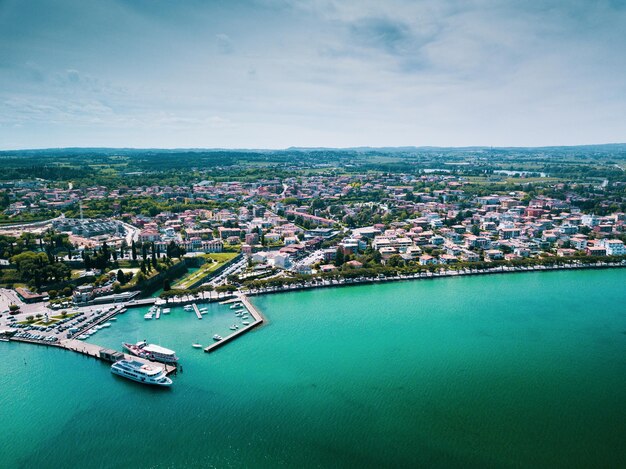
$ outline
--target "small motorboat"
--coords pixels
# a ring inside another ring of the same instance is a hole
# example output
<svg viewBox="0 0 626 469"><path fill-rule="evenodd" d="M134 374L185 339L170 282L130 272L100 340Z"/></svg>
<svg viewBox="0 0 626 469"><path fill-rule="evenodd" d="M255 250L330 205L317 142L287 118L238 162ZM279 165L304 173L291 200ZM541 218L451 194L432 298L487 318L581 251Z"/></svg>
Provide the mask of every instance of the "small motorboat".
<svg viewBox="0 0 626 469"><path fill-rule="evenodd" d="M117 318L115 317L113 317L108 320L110 321L117 321Z"/></svg>
<svg viewBox="0 0 626 469"><path fill-rule="evenodd" d="M190 305L185 305L184 308L185 311L192 311L193 309L194 308Z"/></svg>
<svg viewBox="0 0 626 469"><path fill-rule="evenodd" d="M149 312L144 315L144 319L149 320L153 319L153 315L152 312Z"/></svg>
<svg viewBox="0 0 626 469"><path fill-rule="evenodd" d="M194 348L202 348L202 345L198 343L193 343L192 346Z"/></svg>
<svg viewBox="0 0 626 469"><path fill-rule="evenodd" d="M109 322L105 322L107 323L102 324L102 328L107 328L111 326L111 323Z"/></svg>
<svg viewBox="0 0 626 469"><path fill-rule="evenodd" d="M223 338L223 337L217 334L216 333L213 337L213 340L217 341L221 341Z"/></svg>
<svg viewBox="0 0 626 469"><path fill-rule="evenodd" d="M171 309L169 308L164 308L162 311L163 314L169 314L171 311Z"/></svg>
<svg viewBox="0 0 626 469"><path fill-rule="evenodd" d="M238 326L234 324L228 329L233 330L237 330L238 328Z"/></svg>
<svg viewBox="0 0 626 469"><path fill-rule="evenodd" d="M248 321L244 321L241 323L245 326L249 325L250 323Z"/></svg>

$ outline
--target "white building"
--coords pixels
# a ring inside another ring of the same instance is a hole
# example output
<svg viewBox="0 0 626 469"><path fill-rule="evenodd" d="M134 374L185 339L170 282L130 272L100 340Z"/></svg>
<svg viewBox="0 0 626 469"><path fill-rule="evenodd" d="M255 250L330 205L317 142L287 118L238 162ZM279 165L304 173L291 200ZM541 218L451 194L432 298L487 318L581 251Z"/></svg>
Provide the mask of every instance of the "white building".
<svg viewBox="0 0 626 469"><path fill-rule="evenodd" d="M582 216L581 221L583 225L587 226L592 228L600 224L600 219L594 215L592 214L586 214Z"/></svg>
<svg viewBox="0 0 626 469"><path fill-rule="evenodd" d="M600 242L600 245L604 247L608 256L621 256L626 255L626 250L623 241L614 239L610 240L609 239L605 239Z"/></svg>

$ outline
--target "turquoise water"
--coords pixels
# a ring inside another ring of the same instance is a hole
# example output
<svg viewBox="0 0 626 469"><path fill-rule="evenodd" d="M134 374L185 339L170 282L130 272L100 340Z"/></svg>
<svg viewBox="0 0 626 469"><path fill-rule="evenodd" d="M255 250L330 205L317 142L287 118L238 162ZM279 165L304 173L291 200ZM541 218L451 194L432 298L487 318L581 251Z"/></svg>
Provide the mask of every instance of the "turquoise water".
<svg viewBox="0 0 626 469"><path fill-rule="evenodd" d="M626 461L626 270L532 273L443 279L316 290L253 298L269 322L210 355L191 347L192 342L210 343L213 333L225 335L235 318L229 307L213 304L202 322L180 308L159 320L143 321L143 309L131 309L110 328L89 339L94 343L118 348L121 341L147 338L177 350L184 367L171 389L152 389L112 376L106 364L70 352L14 343L1 343L0 406L0 467L369 467L394 466L461 467L625 467Z"/></svg>

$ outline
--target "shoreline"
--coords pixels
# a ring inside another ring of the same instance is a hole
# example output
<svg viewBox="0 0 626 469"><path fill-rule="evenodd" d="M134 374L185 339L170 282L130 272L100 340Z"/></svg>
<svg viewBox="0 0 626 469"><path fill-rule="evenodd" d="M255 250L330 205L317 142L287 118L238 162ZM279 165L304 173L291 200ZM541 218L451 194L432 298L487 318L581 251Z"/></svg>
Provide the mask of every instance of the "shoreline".
<svg viewBox="0 0 626 469"><path fill-rule="evenodd" d="M570 264L559 266L545 266L513 267L501 266L490 269L479 269L447 270L443 272L424 272L392 276L385 276L332 280L325 280L319 282L270 287L258 290L245 290L240 292L247 296L257 296L329 287L340 287L381 283L455 277L502 274L554 271L578 270L626 268L626 261L619 263L575 264Z"/></svg>

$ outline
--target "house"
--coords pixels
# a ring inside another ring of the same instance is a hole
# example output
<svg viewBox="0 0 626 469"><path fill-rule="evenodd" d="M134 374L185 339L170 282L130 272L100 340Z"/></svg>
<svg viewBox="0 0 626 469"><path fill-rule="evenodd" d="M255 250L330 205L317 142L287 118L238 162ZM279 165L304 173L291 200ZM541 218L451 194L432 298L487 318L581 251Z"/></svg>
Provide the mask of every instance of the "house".
<svg viewBox="0 0 626 469"><path fill-rule="evenodd" d="M219 228L218 226L219 237L222 239L226 239L232 237L239 237L241 232L241 229L237 228L229 228L221 226Z"/></svg>
<svg viewBox="0 0 626 469"><path fill-rule="evenodd" d="M626 255L626 250L623 241L615 239L609 240L610 239L605 239L600 242L600 246L604 247L606 250L606 255L613 256L621 256Z"/></svg>
<svg viewBox="0 0 626 469"><path fill-rule="evenodd" d="M74 292L73 297L73 302L76 304L82 304L86 303L93 297L93 293L94 287L90 285L85 285L81 286L78 286Z"/></svg>
<svg viewBox="0 0 626 469"><path fill-rule="evenodd" d="M143 243L148 242L155 242L160 241L161 237L158 231L154 229L145 229L140 231L139 237L139 241Z"/></svg>
<svg viewBox="0 0 626 469"><path fill-rule="evenodd" d="M587 238L583 235L579 235L581 236L575 236L570 239L570 243L572 247L578 250L585 250L587 246Z"/></svg>
<svg viewBox="0 0 626 469"><path fill-rule="evenodd" d="M476 253L468 250L464 250L461 254L461 259L467 262L476 262L480 261L480 256Z"/></svg>
<svg viewBox="0 0 626 469"><path fill-rule="evenodd" d="M504 257L503 252L499 250L487 250L484 252L485 258L485 260L491 261L502 260Z"/></svg>
<svg viewBox="0 0 626 469"><path fill-rule="evenodd" d="M429 255L423 255L419 257L419 264L422 265L436 265L437 263L437 259Z"/></svg>
<svg viewBox="0 0 626 469"><path fill-rule="evenodd" d="M586 251L587 255L592 256L605 256L607 255L606 250L604 247L598 246L587 246Z"/></svg>
<svg viewBox="0 0 626 469"><path fill-rule="evenodd" d="M344 264L354 269L358 269L363 267L363 265L361 262L354 260L347 262Z"/></svg>
<svg viewBox="0 0 626 469"><path fill-rule="evenodd" d="M444 254L440 256L440 263L443 264L453 264L458 262L458 260L455 256L448 254Z"/></svg>

